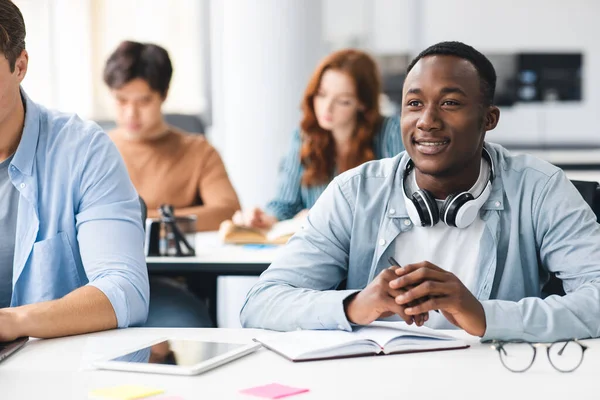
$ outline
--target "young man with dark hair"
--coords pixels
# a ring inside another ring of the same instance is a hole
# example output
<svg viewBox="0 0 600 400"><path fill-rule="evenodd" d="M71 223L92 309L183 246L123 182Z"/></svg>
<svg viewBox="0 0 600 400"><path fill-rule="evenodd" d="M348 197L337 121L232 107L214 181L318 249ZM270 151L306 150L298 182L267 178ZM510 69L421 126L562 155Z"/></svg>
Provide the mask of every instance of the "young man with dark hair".
<svg viewBox="0 0 600 400"><path fill-rule="evenodd" d="M501 146L484 142L485 134L496 127L501 112L493 104L495 73L490 61L470 46L457 42L442 42L427 49L410 64L403 90L401 130L406 151L394 158L371 162L343 174L334 181L311 210L304 230L295 235L249 294L240 317L244 326L279 330L306 329L351 329L351 323L365 324L394 314L407 321L442 329L454 326L485 339L514 339L540 341L600 336L600 227L592 211L561 169L528 155L513 156ZM552 273L562 280L567 295L542 298L541 287ZM333 290L346 278L347 290Z"/></svg>
<svg viewBox="0 0 600 400"><path fill-rule="evenodd" d="M21 336L50 337L70 335L141 324L146 320L149 295L148 279L143 250L144 237L139 199L116 148L98 126L72 115L67 115L46 109L30 100L20 86L27 72L28 54L25 48L25 24L19 9L9 0L0 0L0 341L8 341Z"/></svg>
<svg viewBox="0 0 600 400"><path fill-rule="evenodd" d="M150 43L142 43L131 41L123 41L107 60L104 72L104 80L107 86L112 89L117 89L138 78L142 78L153 91L157 92L162 99L166 99L173 72L172 64L168 53L163 47Z"/></svg>
<svg viewBox="0 0 600 400"><path fill-rule="evenodd" d="M158 217L158 208L163 204L173 204L176 215L195 215L197 219L196 227L198 231L217 230L221 222L231 218L240 207L238 199L219 155L202 134L189 134L167 124L163 118L162 107L167 95L173 70L167 50L157 45L126 41L119 45L106 62L104 79L115 100L117 115L117 129L109 133L123 157L133 183L148 207L150 217ZM211 326L206 307L178 281L162 277L152 277L150 309L147 326L192 327Z"/></svg>

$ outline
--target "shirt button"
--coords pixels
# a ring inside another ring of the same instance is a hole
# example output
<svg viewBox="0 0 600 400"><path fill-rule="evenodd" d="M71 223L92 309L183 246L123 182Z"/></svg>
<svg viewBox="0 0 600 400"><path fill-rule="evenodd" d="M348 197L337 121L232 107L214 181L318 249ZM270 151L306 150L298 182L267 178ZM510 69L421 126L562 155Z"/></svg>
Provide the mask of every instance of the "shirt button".
<svg viewBox="0 0 600 400"><path fill-rule="evenodd" d="M26 186L26 184L24 183L22 183L19 185L21 189L24 189Z"/></svg>
<svg viewBox="0 0 600 400"><path fill-rule="evenodd" d="M393 208L389 210L389 214L392 215L396 214L395 213L395 208L394 210Z"/></svg>
<svg viewBox="0 0 600 400"><path fill-rule="evenodd" d="M16 170L16 167L13 165L11 165L11 170Z"/></svg>
<svg viewBox="0 0 600 400"><path fill-rule="evenodd" d="M496 201L495 204L496 207L500 207L501 203L498 201Z"/></svg>
<svg viewBox="0 0 600 400"><path fill-rule="evenodd" d="M407 219L408 220L404 220L404 225L408 226L411 225L411 221Z"/></svg>
<svg viewBox="0 0 600 400"><path fill-rule="evenodd" d="M382 238L379 242L380 247L381 246L384 246L386 243L387 242L383 239Z"/></svg>

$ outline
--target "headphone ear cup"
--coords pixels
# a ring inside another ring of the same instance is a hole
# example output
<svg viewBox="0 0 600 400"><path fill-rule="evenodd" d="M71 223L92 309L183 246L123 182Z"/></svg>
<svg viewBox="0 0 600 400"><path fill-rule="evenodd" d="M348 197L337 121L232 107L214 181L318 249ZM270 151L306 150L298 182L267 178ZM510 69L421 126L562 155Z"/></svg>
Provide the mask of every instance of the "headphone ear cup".
<svg viewBox="0 0 600 400"><path fill-rule="evenodd" d="M446 217L446 212L448 207L456 196L456 193L455 193L448 195L448 196L444 202L440 209L440 218L443 222L447 224Z"/></svg>
<svg viewBox="0 0 600 400"><path fill-rule="evenodd" d="M418 190L413 194L411 199L415 206L420 217L422 226L434 226L439 220L439 213L438 208L433 195L429 191L425 190Z"/></svg>
<svg viewBox="0 0 600 400"><path fill-rule="evenodd" d="M458 212L463 205L470 201L475 200L472 194L468 192L463 192L457 195L452 195L447 198L442 208L441 215L442 220L447 224L445 225L456 227L456 217Z"/></svg>

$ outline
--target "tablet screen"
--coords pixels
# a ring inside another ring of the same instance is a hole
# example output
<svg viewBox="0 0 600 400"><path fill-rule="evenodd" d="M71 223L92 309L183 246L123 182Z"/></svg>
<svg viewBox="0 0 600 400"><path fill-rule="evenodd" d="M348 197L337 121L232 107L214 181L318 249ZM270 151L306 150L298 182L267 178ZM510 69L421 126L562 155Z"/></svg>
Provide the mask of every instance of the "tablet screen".
<svg viewBox="0 0 600 400"><path fill-rule="evenodd" d="M111 361L138 363L170 365L185 366L192 366L245 346L241 344L223 343L189 340L166 340L138 350L113 359Z"/></svg>

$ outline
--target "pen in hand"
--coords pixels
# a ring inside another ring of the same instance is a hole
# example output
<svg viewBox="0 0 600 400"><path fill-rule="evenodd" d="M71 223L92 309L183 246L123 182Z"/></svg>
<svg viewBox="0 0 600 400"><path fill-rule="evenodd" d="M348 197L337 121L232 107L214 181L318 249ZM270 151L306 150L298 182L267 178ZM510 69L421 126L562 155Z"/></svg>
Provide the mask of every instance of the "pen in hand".
<svg viewBox="0 0 600 400"><path fill-rule="evenodd" d="M389 265L395 266L400 268L401 267L399 263L392 257L390 257L389 256L388 261L391 264ZM440 313L440 311L436 309L432 310L436 312L436 313ZM427 300L428 298L424 299Z"/></svg>

